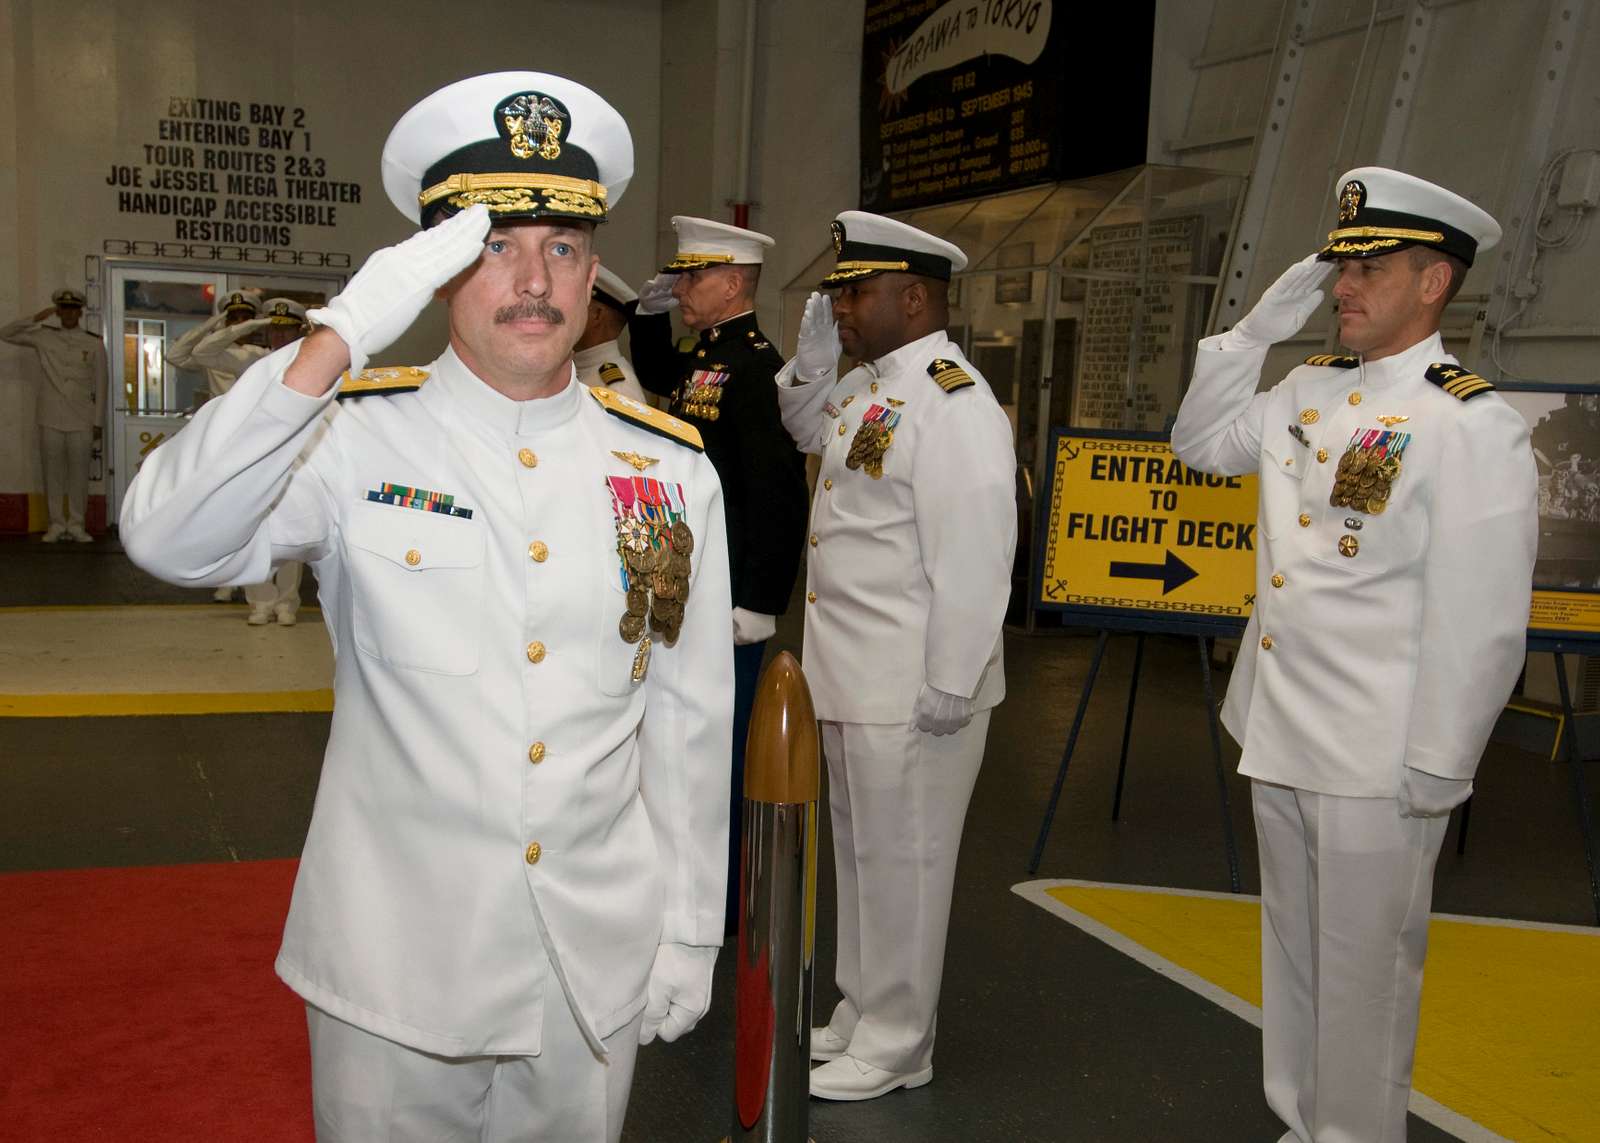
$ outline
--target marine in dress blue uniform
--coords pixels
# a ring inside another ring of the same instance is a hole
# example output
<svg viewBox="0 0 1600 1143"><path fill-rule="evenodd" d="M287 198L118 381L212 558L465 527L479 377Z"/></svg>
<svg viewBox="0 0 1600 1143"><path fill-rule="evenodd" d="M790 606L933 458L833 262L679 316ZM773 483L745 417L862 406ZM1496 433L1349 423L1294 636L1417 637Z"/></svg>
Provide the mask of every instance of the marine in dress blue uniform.
<svg viewBox="0 0 1600 1143"><path fill-rule="evenodd" d="M731 679L731 624L720 486L691 426L577 379L570 360L593 282L592 228L614 207L633 169L627 125L595 92L554 75L510 71L460 81L430 96L400 119L383 152L385 188L422 233L372 256L341 294L310 314L312 335L255 363L146 466L130 488L121 524L131 558L165 578L189 585L261 580L273 562L304 558L316 567L336 663L334 721L277 970L307 1002L319 1139L618 1140L638 1043L685 1033L706 1009L722 924ZM431 365L364 368L443 289L450 309L451 344ZM324 427L321 413L337 399L343 411Z"/></svg>

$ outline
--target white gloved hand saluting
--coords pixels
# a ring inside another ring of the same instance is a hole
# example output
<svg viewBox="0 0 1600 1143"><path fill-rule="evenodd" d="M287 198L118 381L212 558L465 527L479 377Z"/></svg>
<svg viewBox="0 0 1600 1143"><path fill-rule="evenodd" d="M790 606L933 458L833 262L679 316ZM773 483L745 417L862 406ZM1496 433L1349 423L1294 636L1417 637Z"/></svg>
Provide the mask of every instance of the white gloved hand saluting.
<svg viewBox="0 0 1600 1143"><path fill-rule="evenodd" d="M487 207L478 203L434 227L416 234L399 244L375 252L339 294L322 307L310 310L306 316L309 324L333 329L350 350L350 374L360 374L370 356L393 343L415 320L437 291L481 255L491 221Z"/></svg>
<svg viewBox="0 0 1600 1143"><path fill-rule="evenodd" d="M735 607L732 614L735 645L745 645L762 642L772 637L776 632L775 617L768 614L754 612L743 608Z"/></svg>
<svg viewBox="0 0 1600 1143"><path fill-rule="evenodd" d="M912 718L912 725L915 729L930 733L936 736L953 734L972 720L974 703L973 699L952 695L924 684L915 702Z"/></svg>
<svg viewBox="0 0 1600 1143"><path fill-rule="evenodd" d="M664 943L658 946L647 985L647 1002L639 1035L640 1045L649 1044L659 1035L663 1041L670 1042L693 1029L709 1007L713 973L718 947Z"/></svg>
<svg viewBox="0 0 1600 1143"><path fill-rule="evenodd" d="M1314 254L1294 264L1269 287L1248 314L1223 336L1223 347L1229 349L1261 349L1289 338L1299 331L1324 300L1325 295L1319 286L1335 266L1333 262L1319 262Z"/></svg>
<svg viewBox="0 0 1600 1143"><path fill-rule="evenodd" d="M1406 766L1402 772L1401 784L1398 794L1401 816L1410 818L1443 816L1467 799L1473 791L1472 779L1457 779L1444 777Z"/></svg>
<svg viewBox="0 0 1600 1143"><path fill-rule="evenodd" d="M637 312L655 315L662 314L679 305L677 298L673 296L672 289L679 275L672 273L660 273L639 286Z"/></svg>
<svg viewBox="0 0 1600 1143"><path fill-rule="evenodd" d="M815 290L808 298L799 329L795 361L797 377L804 382L812 382L828 376L836 370L842 348L833 311L832 298Z"/></svg>

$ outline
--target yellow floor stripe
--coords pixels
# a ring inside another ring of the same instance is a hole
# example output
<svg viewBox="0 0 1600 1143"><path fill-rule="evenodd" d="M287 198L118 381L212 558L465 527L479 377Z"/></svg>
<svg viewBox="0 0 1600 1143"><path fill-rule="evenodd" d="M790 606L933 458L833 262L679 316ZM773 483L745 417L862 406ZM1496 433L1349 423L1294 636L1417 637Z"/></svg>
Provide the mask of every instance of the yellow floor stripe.
<svg viewBox="0 0 1600 1143"><path fill-rule="evenodd" d="M1430 927L1430 946L1414 1080L1416 1090L1494 1133L1511 1140L1600 1140L1600 930L1435 916ZM1048 896L1168 962L1258 1009L1260 1003L1259 906L1257 899L1078 884L1037 883Z"/></svg>
<svg viewBox="0 0 1600 1143"><path fill-rule="evenodd" d="M333 710L333 692L327 689L298 691L264 692L175 692L169 693L0 695L0 717L26 717L49 718L301 712L325 712Z"/></svg>

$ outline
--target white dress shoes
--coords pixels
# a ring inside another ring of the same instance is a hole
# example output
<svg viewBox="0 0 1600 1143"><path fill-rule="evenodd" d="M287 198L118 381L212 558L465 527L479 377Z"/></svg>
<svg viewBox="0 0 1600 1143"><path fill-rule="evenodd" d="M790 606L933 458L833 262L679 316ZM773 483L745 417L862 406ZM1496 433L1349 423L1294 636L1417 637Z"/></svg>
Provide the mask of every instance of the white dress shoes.
<svg viewBox="0 0 1600 1143"><path fill-rule="evenodd" d="M810 1095L815 1098L838 1101L860 1101L876 1098L899 1088L913 1089L929 1083L932 1078L932 1066L908 1073L898 1073L879 1068L847 1055L843 1055L812 1070L810 1074Z"/></svg>
<svg viewBox="0 0 1600 1143"><path fill-rule="evenodd" d="M849 1045L848 1039L833 1032L830 1026L825 1026L811 1028L810 1041L810 1056L813 1061L820 1062L831 1061L845 1054Z"/></svg>
<svg viewBox="0 0 1600 1143"><path fill-rule="evenodd" d="M47 529L41 538L42 543L55 543L60 541L66 534L66 528L58 524L52 524Z"/></svg>
<svg viewBox="0 0 1600 1143"><path fill-rule="evenodd" d="M93 538L82 526L74 524L68 524L66 531L66 535L72 540L79 543L93 543Z"/></svg>

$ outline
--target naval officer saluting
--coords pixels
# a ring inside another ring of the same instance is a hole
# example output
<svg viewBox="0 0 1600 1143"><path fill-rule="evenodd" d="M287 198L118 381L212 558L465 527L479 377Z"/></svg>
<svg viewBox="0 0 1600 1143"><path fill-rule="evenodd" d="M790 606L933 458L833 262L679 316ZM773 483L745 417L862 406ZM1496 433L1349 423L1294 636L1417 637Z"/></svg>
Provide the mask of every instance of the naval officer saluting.
<svg viewBox="0 0 1600 1143"><path fill-rule="evenodd" d="M632 140L620 115L592 90L552 74L509 72L464 79L429 96L400 119L383 150L384 185L421 234L373 255L338 297L308 315L315 332L258 362L147 463L130 488L121 522L130 557L170 581L195 584L258 579L283 558L314 563L336 652L335 717L277 970L308 1005L315 1115L321 1140L454 1139L614 1143L620 1136L637 1044L687 1032L705 1011L722 930L732 639L720 487L691 427L577 380L570 360L594 283L593 229L615 205L632 173ZM450 346L427 368L362 369L408 327L438 292L448 307ZM350 397L322 433L322 411Z"/></svg>
<svg viewBox="0 0 1600 1143"><path fill-rule="evenodd" d="M1498 242L1501 228L1485 211L1450 191L1399 171L1367 166L1340 179L1337 225L1323 249L1288 269L1233 329L1199 342L1195 374L1171 433L1174 453L1193 469L1222 474L1261 472L1256 602L1222 712L1222 722L1243 747L1239 772L1250 777L1261 864L1264 1085L1267 1101L1298 1143L1395 1143L1404 1139L1435 865L1451 808L1467 798L1488 735L1523 665L1537 534L1535 468L1525 420L1442 348L1439 320L1477 254ZM1267 392L1256 392L1268 348L1296 333L1324 299L1319 284L1336 265L1340 339L1354 356L1314 355Z"/></svg>
<svg viewBox="0 0 1600 1143"><path fill-rule="evenodd" d="M848 210L833 222L837 266L807 302L796 355L778 377L784 422L800 447L822 456L809 537L803 664L815 703L827 765L838 891L837 983L843 996L826 1025L813 1030L811 1095L834 1100L862 1100L929 1082L953 880L964 817L982 760L990 712L1004 697L1001 635L1015 544L1015 462L1009 422L986 382L947 335L949 279L967 263L960 248L896 220ZM839 378L840 350L860 364Z"/></svg>

